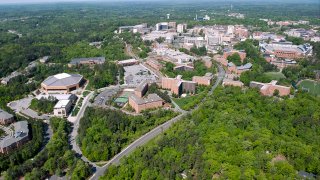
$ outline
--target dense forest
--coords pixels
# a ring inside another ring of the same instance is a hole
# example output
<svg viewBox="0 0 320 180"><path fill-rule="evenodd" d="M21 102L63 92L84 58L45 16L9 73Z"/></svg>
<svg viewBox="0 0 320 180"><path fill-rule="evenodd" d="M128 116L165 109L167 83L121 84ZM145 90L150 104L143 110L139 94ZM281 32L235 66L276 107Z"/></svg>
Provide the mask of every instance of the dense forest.
<svg viewBox="0 0 320 180"><path fill-rule="evenodd" d="M1 155L0 158L0 173L1 173L8 169L23 163L25 161L35 156L40 150L43 145L44 141L44 133L43 135L44 129L44 123L30 119L32 120L28 120L31 140L16 151L13 152L7 155ZM25 118L22 118L18 116L16 120L25 120Z"/></svg>
<svg viewBox="0 0 320 180"><path fill-rule="evenodd" d="M320 175L320 154L318 150L320 146L320 99L301 92L294 99L281 99L273 97L262 97L256 89L241 90L240 88L228 87L226 88L218 88L210 98L203 104L201 108L147 145L138 149L131 155L123 160L121 166L113 166L108 169L103 179L182 179L182 174L191 179L210 179L214 178L229 179L293 179L298 178L297 171L304 171Z"/></svg>
<svg viewBox="0 0 320 180"><path fill-rule="evenodd" d="M0 108L8 110L7 103L24 97L36 89L46 77L62 72L82 74L89 83L88 89L95 90L113 84L119 84L117 76L123 77L123 68L117 66L115 61L131 58L125 48L128 44L132 45L133 53L144 59L150 51L151 41L143 42L140 34L125 33L121 34L113 33L119 26L146 23L150 25L166 20L166 14L170 13L173 21L187 23L189 28L196 25L233 24L242 24L248 27L250 31L256 30L273 31L261 18L268 18L274 20L309 20L311 24L319 25L319 3L277 2L240 2L236 3L225 1L219 3L162 1L149 3L139 2L98 3L71 3L31 5L0 5L0 79L17 70L21 71L32 62L44 56L51 56L47 64L38 64L27 73L14 78L6 85L0 85ZM295 179L299 170L320 175L319 135L319 99L299 92L294 99L284 99L261 97L256 90L248 89L229 88L224 89L220 88L201 108L148 145L141 148L123 161L120 167L111 166L108 170L105 179L180 179L185 175L190 179L210 179L214 178L231 179ZM31 121L32 140L20 149L8 155L0 155L0 170L6 179L17 179L24 175L26 179L44 179L52 175L67 176L72 179L87 179L92 172L88 164L84 162L72 151L68 141L71 125L68 121L54 118L50 122L55 134L43 149L43 122ZM89 108L81 120L78 140L84 155L93 161L104 161L109 159L131 142L154 127L177 115L171 111L149 111L140 116L131 116L118 111ZM247 51L247 62L253 63L253 70L242 74L240 80L248 85L251 80L266 82L272 80L264 73L277 71L276 67L266 62L259 52L257 41L248 40L237 44L235 48ZM300 60L297 67L284 68L282 72L286 78L283 83L289 83L314 76L314 70L320 69L320 43L313 43L315 55L315 59ZM86 66L67 67L72 58L103 56L107 59L105 64L92 67ZM198 105L209 90L204 88L198 95L174 100L184 109L188 110ZM183 78L190 79L195 75L202 75L209 70L201 63L197 61L195 73L172 71L173 65L168 63L164 69L169 76L183 74ZM31 107L42 112L50 112L54 103L35 100ZM171 101L168 95L153 85L149 91L159 95L167 102ZM189 54L206 55L206 48L192 48ZM246 19L238 19L226 16L231 12L245 13ZM209 15L212 20L199 22L192 20L196 15L200 16ZM301 38L287 38L297 44L304 42ZM90 42L101 42L101 47L91 46ZM287 28L280 28L281 34ZM233 57L236 63L239 57ZM232 3L233 10L229 10Z"/></svg>
<svg viewBox="0 0 320 180"><path fill-rule="evenodd" d="M108 160L121 151L121 149L142 135L158 125L163 123L177 115L177 113L170 111L164 110L160 110L148 112L144 112L143 115L135 116L128 115L120 111L108 110L110 109L91 108L89 107L86 111L84 117L80 121L79 135L78 137L83 154L89 159L93 161L103 161Z"/></svg>
<svg viewBox="0 0 320 180"><path fill-rule="evenodd" d="M49 96L49 98L48 99L42 98L38 100L39 99L34 99L31 101L30 108L40 113L52 113L54 109L55 104L59 101L53 97Z"/></svg>
<svg viewBox="0 0 320 180"><path fill-rule="evenodd" d="M49 142L43 150L32 159L27 160L23 164L11 167L5 172L4 177L9 180L18 179L23 175L27 180L38 179L44 179L52 175L63 176L67 176L73 179L84 179L90 176L91 172L91 167L76 156L75 152L72 151L68 143L68 136L71 131L71 124L63 119L55 118L50 119L50 124L53 129L54 133L52 137Z"/></svg>

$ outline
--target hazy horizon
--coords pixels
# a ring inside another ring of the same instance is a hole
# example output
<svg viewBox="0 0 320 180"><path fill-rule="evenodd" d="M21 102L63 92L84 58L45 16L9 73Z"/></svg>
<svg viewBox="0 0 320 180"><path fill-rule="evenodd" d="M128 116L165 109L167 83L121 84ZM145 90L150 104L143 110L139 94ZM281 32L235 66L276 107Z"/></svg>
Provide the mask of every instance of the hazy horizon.
<svg viewBox="0 0 320 180"><path fill-rule="evenodd" d="M26 4L35 3L39 4L52 3L58 3L69 2L73 3L84 2L93 2L91 3L98 2L120 2L118 1L124 2L128 1L133 2L145 2L149 1L156 2L161 2L168 1L170 0L167 0L122 0L9 0L11 1L5 0L0 0L0 4ZM317 0L306 0L303 2L302 2L299 0L269 0L268 2L284 2L291 3L289 2L295 3L299 2L304 3L308 3L312 2L313 3L319 3L319 1ZM234 1L235 3L238 2L248 2L252 1L253 2L257 2L261 1L262 2L266 2L265 0L226 0L230 2ZM175 0L171 0L169 1L171 2L199 2L199 0ZM201 1L206 1L219 2L217 1L223 2L227 2L224 0L200 0Z"/></svg>

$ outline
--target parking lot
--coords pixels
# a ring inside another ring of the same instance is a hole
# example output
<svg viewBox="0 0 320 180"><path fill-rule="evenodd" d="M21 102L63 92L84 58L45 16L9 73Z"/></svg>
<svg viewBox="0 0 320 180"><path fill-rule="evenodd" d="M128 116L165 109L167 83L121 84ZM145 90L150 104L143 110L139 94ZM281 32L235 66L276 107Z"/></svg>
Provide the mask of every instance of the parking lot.
<svg viewBox="0 0 320 180"><path fill-rule="evenodd" d="M38 113L31 109L29 107L33 98L34 97L29 97L15 101L9 103L8 106L9 107L13 110L18 113L18 112L28 116L32 118L39 119L43 119L47 120L50 119L50 116L46 115L47 114L39 115Z"/></svg>
<svg viewBox="0 0 320 180"><path fill-rule="evenodd" d="M107 101L111 100L112 96L116 95L121 89L118 85L117 87L111 88L106 89L97 96L94 100L94 101L93 105L98 106L103 106L105 105Z"/></svg>
<svg viewBox="0 0 320 180"><path fill-rule="evenodd" d="M152 72L142 65L140 64L138 65L128 66L124 67L125 73L125 75L124 79L126 84L129 85L137 86L139 84L143 81L145 80L149 80L153 82L156 82L158 79L157 75Z"/></svg>

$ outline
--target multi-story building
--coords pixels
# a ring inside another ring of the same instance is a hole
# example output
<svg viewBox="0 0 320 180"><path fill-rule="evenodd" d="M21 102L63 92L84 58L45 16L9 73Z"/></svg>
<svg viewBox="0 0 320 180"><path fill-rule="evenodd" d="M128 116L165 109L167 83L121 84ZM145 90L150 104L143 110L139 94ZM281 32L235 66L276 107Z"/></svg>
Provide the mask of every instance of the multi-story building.
<svg viewBox="0 0 320 180"><path fill-rule="evenodd" d="M26 121L20 121L13 124L12 123L13 131L10 127L5 130L9 132L5 138L1 139L0 140L0 153L3 154L8 154L14 150L15 149L20 147L24 144L30 139L29 137L29 133L28 122Z"/></svg>
<svg viewBox="0 0 320 180"><path fill-rule="evenodd" d="M204 56L206 57L202 57L202 62L203 60L204 64L207 68L211 68L212 66L212 58L208 56Z"/></svg>
<svg viewBox="0 0 320 180"><path fill-rule="evenodd" d="M148 85L147 81L143 81L135 88L134 93L137 97L141 98L145 95L148 90Z"/></svg>
<svg viewBox="0 0 320 180"><path fill-rule="evenodd" d="M235 50L225 49L223 53L223 58L227 59L228 57L234 55L232 54L238 53L241 59L241 62L243 62L246 57L246 52L243 50L239 50L241 51Z"/></svg>
<svg viewBox="0 0 320 180"><path fill-rule="evenodd" d="M199 85L203 85L207 86L211 85L212 80L213 76L212 73L207 73L203 76L194 76L192 79L192 81L197 83Z"/></svg>
<svg viewBox="0 0 320 180"><path fill-rule="evenodd" d="M169 22L168 25L169 29L176 29L177 25L176 26L176 22Z"/></svg>
<svg viewBox="0 0 320 180"><path fill-rule="evenodd" d="M70 92L80 88L84 83L85 82L84 77L78 74L72 74L62 73L52 76L50 76L45 80L41 83L41 87L43 91L47 94L65 94L70 93Z"/></svg>
<svg viewBox="0 0 320 180"><path fill-rule="evenodd" d="M158 70L158 71L162 69L162 67L163 67L161 63L160 63L156 60L152 59L148 59L146 62L146 64L153 68L153 69Z"/></svg>
<svg viewBox="0 0 320 180"><path fill-rule="evenodd" d="M301 28L297 29L291 29L287 31L283 32L289 36L303 38L305 40L309 40L313 37L315 36L316 32L317 31L302 29L304 28Z"/></svg>
<svg viewBox="0 0 320 180"><path fill-rule="evenodd" d="M250 87L254 88L258 88L259 89L261 94L265 96L273 96L275 91L278 90L280 96L285 96L290 94L290 87L283 86L277 85L276 86L277 82L278 81L274 80L269 83L264 83L252 81L250 83Z"/></svg>
<svg viewBox="0 0 320 180"><path fill-rule="evenodd" d="M125 31L129 31L135 33L140 33L142 34L150 32L150 28L147 27L147 23L142 23L144 24L141 24L133 26L123 26L119 27L118 32L121 33Z"/></svg>
<svg viewBox="0 0 320 180"><path fill-rule="evenodd" d="M254 32L252 35L252 39L258 40L261 41L265 41L269 40L279 42L279 41L283 41L285 40L285 36L279 35L274 34L274 33L267 32L263 32L257 31L259 32Z"/></svg>
<svg viewBox="0 0 320 180"><path fill-rule="evenodd" d="M195 59L194 57L184 53L177 50L176 51L172 49L166 48L157 48L153 50L157 55L164 56L164 57L169 59L174 63L176 62L182 64L182 63L186 63L194 61Z"/></svg>
<svg viewBox="0 0 320 180"><path fill-rule="evenodd" d="M14 120L14 116L11 114L10 114L7 112L1 109L0 110L0 124L4 125L12 123Z"/></svg>
<svg viewBox="0 0 320 180"><path fill-rule="evenodd" d="M293 59L300 58L311 55L313 47L309 44L297 45L293 45L292 42L282 41L278 42L273 42L268 44L264 42L262 42L259 44L260 48L261 51L266 54L272 54L279 58L284 58Z"/></svg>
<svg viewBox="0 0 320 180"><path fill-rule="evenodd" d="M157 23L156 26L156 31L168 30L169 28L169 23L167 22L160 22L162 23Z"/></svg>
<svg viewBox="0 0 320 180"><path fill-rule="evenodd" d="M78 58L72 59L70 63L67 65L70 67L78 65L92 65L101 64L105 63L105 57L91 57L89 58Z"/></svg>
<svg viewBox="0 0 320 180"><path fill-rule="evenodd" d="M242 38L247 38L249 36L249 32L248 29L241 25L236 25L234 31L234 33L237 37Z"/></svg>
<svg viewBox="0 0 320 180"><path fill-rule="evenodd" d="M192 46L196 46L197 48L201 47L206 46L206 39L205 41L204 37L190 37L186 36L184 39L184 44L191 44Z"/></svg>
<svg viewBox="0 0 320 180"><path fill-rule="evenodd" d="M141 111L149 109L158 108L163 106L163 100L156 94L150 94L145 98L139 97L134 94L133 93L130 97L129 95L129 105L137 112L135 113L140 113Z"/></svg>
<svg viewBox="0 0 320 180"><path fill-rule="evenodd" d="M181 75L179 75L175 78L162 78L162 80L161 84L163 89L167 89L171 90L172 93L176 95L180 95L183 93L189 93L194 94L195 92L196 82L183 80Z"/></svg>
<svg viewBox="0 0 320 180"><path fill-rule="evenodd" d="M134 65L139 64L139 61L135 59L130 59L126 60L118 61L117 64L121 66L130 66Z"/></svg>
<svg viewBox="0 0 320 180"><path fill-rule="evenodd" d="M177 27L177 32L180 33L184 33L184 32L187 28L187 24L178 24Z"/></svg>
<svg viewBox="0 0 320 180"><path fill-rule="evenodd" d="M224 79L222 85L225 86L231 86L242 87L245 85L240 81L236 81L228 79Z"/></svg>
<svg viewBox="0 0 320 180"><path fill-rule="evenodd" d="M54 115L58 117L67 117L71 109L72 103L70 100L60 100L54 107Z"/></svg>
<svg viewBox="0 0 320 180"><path fill-rule="evenodd" d="M233 63L231 62L229 62L227 66L228 68L228 72L230 73L234 73L239 75L246 71L250 70L252 68L252 64L250 63L244 64L246 65L237 66Z"/></svg>

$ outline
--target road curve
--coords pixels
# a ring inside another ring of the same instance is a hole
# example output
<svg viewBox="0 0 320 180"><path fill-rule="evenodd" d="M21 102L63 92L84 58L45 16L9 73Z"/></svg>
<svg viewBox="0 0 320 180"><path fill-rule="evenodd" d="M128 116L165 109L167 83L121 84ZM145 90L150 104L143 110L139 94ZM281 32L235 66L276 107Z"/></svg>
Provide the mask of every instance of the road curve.
<svg viewBox="0 0 320 180"><path fill-rule="evenodd" d="M77 154L81 155L81 159L86 162L88 163L97 169L99 169L99 167L94 163L89 160L84 156L83 156L80 148L77 144L76 142L76 138L78 134L78 131L80 120L84 115L84 113L86 109L89 104L89 99L92 97L93 93L92 91L91 93L86 96L83 101L83 104L78 113L76 117L76 119L73 123L73 129L70 135L70 143L72 147L72 151L73 149Z"/></svg>
<svg viewBox="0 0 320 180"><path fill-rule="evenodd" d="M182 119L182 117L189 113L191 113L200 107L198 106L192 110L188 112L186 111L172 119L161 125L160 125L142 136L129 145L119 153L116 155L106 164L102 167L97 169L97 170L90 179L91 180L96 180L101 176L102 176L107 168L111 165L118 165L120 161L120 159L126 156L127 156L137 148L145 144L160 134L164 131L168 129L176 122ZM218 65L218 69L219 71L218 75L217 80L212 87L208 94L210 96L213 92L218 86L222 81L225 75L225 72L221 65ZM203 101L206 99L205 97Z"/></svg>

